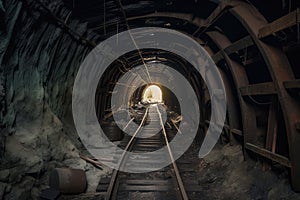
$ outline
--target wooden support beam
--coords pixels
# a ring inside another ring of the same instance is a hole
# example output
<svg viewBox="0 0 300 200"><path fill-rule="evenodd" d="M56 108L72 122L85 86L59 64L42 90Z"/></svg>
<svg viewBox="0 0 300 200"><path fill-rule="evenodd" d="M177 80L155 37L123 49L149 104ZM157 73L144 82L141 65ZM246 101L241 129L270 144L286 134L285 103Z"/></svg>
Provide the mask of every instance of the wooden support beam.
<svg viewBox="0 0 300 200"><path fill-rule="evenodd" d="M290 163L289 159L281 155L277 154L265 149L254 145L249 143L246 143L245 146L245 148L253 152L271 160L275 162L279 163L284 166L289 167L291 167L291 163Z"/></svg>
<svg viewBox="0 0 300 200"><path fill-rule="evenodd" d="M296 80L283 82L284 87L287 89L300 89L300 79L298 79Z"/></svg>
<svg viewBox="0 0 300 200"><path fill-rule="evenodd" d="M233 43L229 46L224 49L225 53L228 55L229 55L240 50L248 47L253 45L254 44L252 39L251 36L247 36Z"/></svg>
<svg viewBox="0 0 300 200"><path fill-rule="evenodd" d="M235 134L236 135L243 136L243 132L241 130L235 129L230 129L231 133Z"/></svg>
<svg viewBox="0 0 300 200"><path fill-rule="evenodd" d="M300 8L297 8L297 9L290 13L274 21L259 29L258 34L258 38L262 38L270 35L281 30L288 28L297 24L300 23Z"/></svg>
<svg viewBox="0 0 300 200"><path fill-rule="evenodd" d="M265 148L273 153L277 152L276 151L277 135L278 128L277 127L277 114L276 110L277 106L277 100L275 95L272 99L272 102L269 108L268 123L266 137ZM264 170L270 170L271 168L271 163L270 163L267 161L265 161L264 164Z"/></svg>
<svg viewBox="0 0 300 200"><path fill-rule="evenodd" d="M200 33L201 28L207 29L208 27L212 25L215 20L220 16L225 13L225 11L232 7L232 5L230 5L230 3L223 1L221 1L217 8L213 11L203 23L201 27L200 25L199 28L191 35L195 36L195 35L203 33L203 31Z"/></svg>
<svg viewBox="0 0 300 200"><path fill-rule="evenodd" d="M268 83L263 83L255 84L240 88L240 91L242 96L257 95L265 95L276 94L276 89L273 83L274 82L266 82Z"/></svg>
<svg viewBox="0 0 300 200"><path fill-rule="evenodd" d="M217 52L216 54L212 55L212 59L213 59L215 63L217 63L224 58L223 55L222 51Z"/></svg>

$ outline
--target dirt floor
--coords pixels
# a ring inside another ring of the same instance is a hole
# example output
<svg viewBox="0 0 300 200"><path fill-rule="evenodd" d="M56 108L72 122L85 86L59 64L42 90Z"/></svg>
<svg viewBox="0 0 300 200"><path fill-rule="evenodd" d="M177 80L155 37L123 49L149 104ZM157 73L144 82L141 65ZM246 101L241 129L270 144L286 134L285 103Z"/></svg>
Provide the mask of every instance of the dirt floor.
<svg viewBox="0 0 300 200"><path fill-rule="evenodd" d="M235 200L233 199L250 200L300 200L300 194L294 193L290 186L288 170L279 166L275 166L270 170L264 172L262 162L259 160L255 160L249 159L245 162L241 145L236 145L232 146L228 144L223 145L219 144L216 145L212 152L203 159L198 159L199 144L193 144L185 154L177 161L180 169L185 167L182 163L191 161L194 163L192 166L188 165L193 169L187 170L183 173L183 179L188 188L189 183L198 184L200 191L196 193L187 193L193 199L201 197L202 200L226 199ZM59 199L95 199L96 193L90 193L74 196L64 196ZM158 199L153 195L145 195L136 191L130 195L130 199Z"/></svg>
<svg viewBox="0 0 300 200"><path fill-rule="evenodd" d="M201 197L202 200L219 199L233 199L270 200L284 199L289 200L295 199L300 199L300 194L293 192L290 186L288 172L286 169L278 167L273 167L273 169L268 171L263 171L263 164L258 160L247 159L245 162L241 145L231 146L229 144L223 145L218 144L208 156L198 161L199 165L195 166L195 170L198 174L197 178L198 182L202 187L203 189ZM191 156L197 155L198 146L194 146L188 154Z"/></svg>

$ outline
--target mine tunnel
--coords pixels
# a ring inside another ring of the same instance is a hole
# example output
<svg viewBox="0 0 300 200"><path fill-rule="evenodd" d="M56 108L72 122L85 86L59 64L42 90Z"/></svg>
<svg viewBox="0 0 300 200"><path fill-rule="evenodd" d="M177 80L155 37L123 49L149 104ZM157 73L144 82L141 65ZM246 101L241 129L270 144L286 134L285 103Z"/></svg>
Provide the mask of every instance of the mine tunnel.
<svg viewBox="0 0 300 200"><path fill-rule="evenodd" d="M209 199L300 199L300 2L296 0L159 0L7 0L0 0L0 200L47 199Z"/></svg>

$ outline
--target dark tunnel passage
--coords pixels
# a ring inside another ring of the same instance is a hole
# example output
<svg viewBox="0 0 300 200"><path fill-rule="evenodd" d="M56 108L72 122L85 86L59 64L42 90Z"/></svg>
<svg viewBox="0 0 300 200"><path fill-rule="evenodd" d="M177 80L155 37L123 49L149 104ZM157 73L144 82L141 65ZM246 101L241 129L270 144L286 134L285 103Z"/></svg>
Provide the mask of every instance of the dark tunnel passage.
<svg viewBox="0 0 300 200"><path fill-rule="evenodd" d="M159 1L147 0L138 1L116 0L0 0L0 199L203 199L300 199L300 67L300 3L295 0L272 0L267 1L249 0L207 0L201 1L163 0ZM156 40L162 27L165 33L176 33L201 48L197 49L178 39L169 44L170 50L156 47L172 39ZM200 153L204 143L216 139L213 150L201 158ZM108 48L102 43L113 38L119 49ZM88 65L96 67L86 71L86 77L77 81L82 69ZM130 46L136 49L115 57L114 51L121 51ZM222 103L226 104L224 123L218 124L223 113L219 107ZM102 54L112 60L105 69L105 61L96 59ZM89 77L95 77L96 85L79 85L84 81L90 81ZM142 28L152 28L153 32L138 32ZM86 107L82 99L95 103ZM97 77L99 69L104 71L101 77ZM210 62L216 70L206 67ZM193 55L198 55L198 60L194 62ZM149 42L140 38L152 38ZM149 48L138 48L147 44ZM220 135L209 134L220 131ZM129 37L123 39L127 31ZM223 85L212 89L214 85Z"/></svg>

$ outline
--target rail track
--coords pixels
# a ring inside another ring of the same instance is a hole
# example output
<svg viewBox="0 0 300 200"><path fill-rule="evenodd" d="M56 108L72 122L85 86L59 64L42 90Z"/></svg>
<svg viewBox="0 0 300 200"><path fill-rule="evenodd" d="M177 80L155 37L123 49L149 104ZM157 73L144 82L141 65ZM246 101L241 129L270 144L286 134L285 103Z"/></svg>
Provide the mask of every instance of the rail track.
<svg viewBox="0 0 300 200"><path fill-rule="evenodd" d="M169 141L176 135L178 131L174 124L165 126L159 105L154 104L148 106L143 115L142 119L138 128L132 136L127 135L122 141L119 146L124 149L118 161L118 169L126 165L128 167L137 171L142 168L153 172L143 173L126 173L115 169L110 177L108 178L101 179L97 191L103 193L103 199L109 200L112 199L182 199L186 200L189 199L179 168L173 157L172 149L170 148ZM156 158L158 159L150 159L146 156L138 158L133 162L128 162L128 156L125 151L144 153L154 151L165 146L167 147L167 151ZM159 162L161 162L161 159L170 159L172 164L159 170L152 171L152 167ZM157 130L158 125L161 129L157 134L153 135L153 131ZM149 121L149 117L152 121L151 125L143 126ZM143 134L142 138L136 136Z"/></svg>

